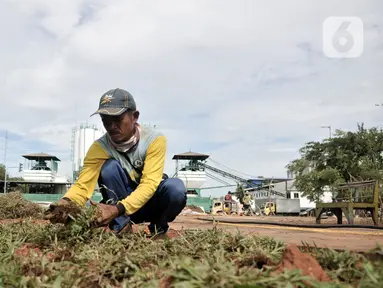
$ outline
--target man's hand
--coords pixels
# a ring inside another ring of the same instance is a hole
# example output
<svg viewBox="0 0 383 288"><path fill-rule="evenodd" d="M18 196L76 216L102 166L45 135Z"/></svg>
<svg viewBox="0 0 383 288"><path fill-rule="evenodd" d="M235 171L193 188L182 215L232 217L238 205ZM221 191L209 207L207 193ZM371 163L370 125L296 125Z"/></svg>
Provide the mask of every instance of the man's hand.
<svg viewBox="0 0 383 288"><path fill-rule="evenodd" d="M50 222L54 224L57 223L61 223L66 224L71 220L70 216L74 217L81 213L81 209L74 203L67 199L62 198L58 201L54 203L51 204L48 209L44 214L44 219L46 220L50 220Z"/></svg>
<svg viewBox="0 0 383 288"><path fill-rule="evenodd" d="M119 212L117 207L116 206L99 203L97 203L92 200L90 200L91 205L95 206L96 208L95 215L93 219L92 224L93 226L98 227L104 226L108 224L115 218L119 215Z"/></svg>

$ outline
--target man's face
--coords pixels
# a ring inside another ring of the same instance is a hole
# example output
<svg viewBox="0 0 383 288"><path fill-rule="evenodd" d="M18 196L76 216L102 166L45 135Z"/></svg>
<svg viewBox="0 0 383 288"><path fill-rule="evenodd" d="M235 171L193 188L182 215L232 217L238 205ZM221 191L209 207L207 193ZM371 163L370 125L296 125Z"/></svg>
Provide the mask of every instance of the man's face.
<svg viewBox="0 0 383 288"><path fill-rule="evenodd" d="M116 143L121 143L126 141L130 139L133 135L135 131L134 126L138 119L139 114L138 110L133 112L126 112L119 116L101 115L102 122L105 128L112 140Z"/></svg>

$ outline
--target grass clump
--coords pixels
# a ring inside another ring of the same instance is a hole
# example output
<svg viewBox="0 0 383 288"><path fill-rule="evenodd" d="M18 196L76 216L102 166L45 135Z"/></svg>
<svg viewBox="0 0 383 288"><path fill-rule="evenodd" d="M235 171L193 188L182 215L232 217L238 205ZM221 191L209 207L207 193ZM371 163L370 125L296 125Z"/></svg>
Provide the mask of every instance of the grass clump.
<svg viewBox="0 0 383 288"><path fill-rule="evenodd" d="M383 279L383 257L378 256L380 251L372 250L367 253L362 254L351 251L338 251L327 248L319 248L316 246L311 246L304 242L301 250L309 253L314 256L322 267L326 270L328 275L335 281L345 286L338 286L341 287L380 287L376 286L378 282L382 283Z"/></svg>
<svg viewBox="0 0 383 288"><path fill-rule="evenodd" d="M0 220L5 219L16 219L23 218L32 217L36 219L41 219L43 214L43 208L39 205L30 201L26 200L20 192L11 192L4 194L0 195Z"/></svg>
<svg viewBox="0 0 383 288"><path fill-rule="evenodd" d="M309 252L315 257L330 277L331 281L322 283L296 269L280 270L276 274L276 268L280 264L286 249L284 244L270 237L246 236L240 233L232 234L216 228L205 230L183 230L179 237L161 240L148 239L143 233L130 233L119 235L107 232L102 228L93 229L89 222L93 212L90 208L67 225L57 224L37 224L30 220L25 222L4 224L0 225L0 287L185 287L340 287L375 287L383 281L383 261L379 260L373 261L354 253L338 252L328 249L310 248Z"/></svg>

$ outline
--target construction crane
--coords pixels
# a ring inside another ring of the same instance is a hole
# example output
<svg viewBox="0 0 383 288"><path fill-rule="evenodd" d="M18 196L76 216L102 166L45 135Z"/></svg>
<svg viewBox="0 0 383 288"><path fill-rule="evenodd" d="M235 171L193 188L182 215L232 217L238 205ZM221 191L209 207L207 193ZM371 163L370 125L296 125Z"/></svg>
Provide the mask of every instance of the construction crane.
<svg viewBox="0 0 383 288"><path fill-rule="evenodd" d="M264 181L269 180L267 179L248 179L240 177L234 174L228 172L209 165L205 163L199 161L195 161L192 165L197 165L216 173L224 177L230 178L234 180L243 187L243 190L251 192L260 190L264 189L268 189L269 193L275 195L280 196L285 198L287 194L279 192L272 189L272 184L264 185L263 186Z"/></svg>

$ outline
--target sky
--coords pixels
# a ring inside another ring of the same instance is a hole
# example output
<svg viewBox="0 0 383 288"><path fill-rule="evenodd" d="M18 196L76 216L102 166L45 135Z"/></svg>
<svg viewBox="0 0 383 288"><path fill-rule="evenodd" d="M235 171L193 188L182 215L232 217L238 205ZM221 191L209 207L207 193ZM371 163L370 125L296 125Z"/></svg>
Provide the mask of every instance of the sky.
<svg viewBox="0 0 383 288"><path fill-rule="evenodd" d="M383 1L267 1L185 0L139 1L117 0L101 1L79 0L63 1L41 0L0 0L0 31L1 35L0 74L0 162L3 162L5 130L8 131L6 163L12 176L21 175L15 167L24 162L21 154L42 152L57 155L61 160L59 171L62 176L71 176L70 147L72 127L85 122L102 126L99 116L88 117L96 110L100 96L107 90L119 87L127 90L135 97L140 114L140 122L155 124L157 129L165 134L168 142L165 172L174 175L175 165L171 158L175 154L190 151L209 154L213 165L221 164L245 176L286 177L286 165L299 156L299 148L309 141L320 141L329 136L329 130L320 126L331 126L332 129L355 130L357 123L364 122L367 127L383 125L383 108L374 104L383 102L383 32ZM323 22L330 16L357 17L363 22L363 41L356 37L355 44L363 42L363 53L355 58L330 58L323 52ZM217 195L226 189L205 190L207 194ZM209 179L204 186L221 185Z"/></svg>

